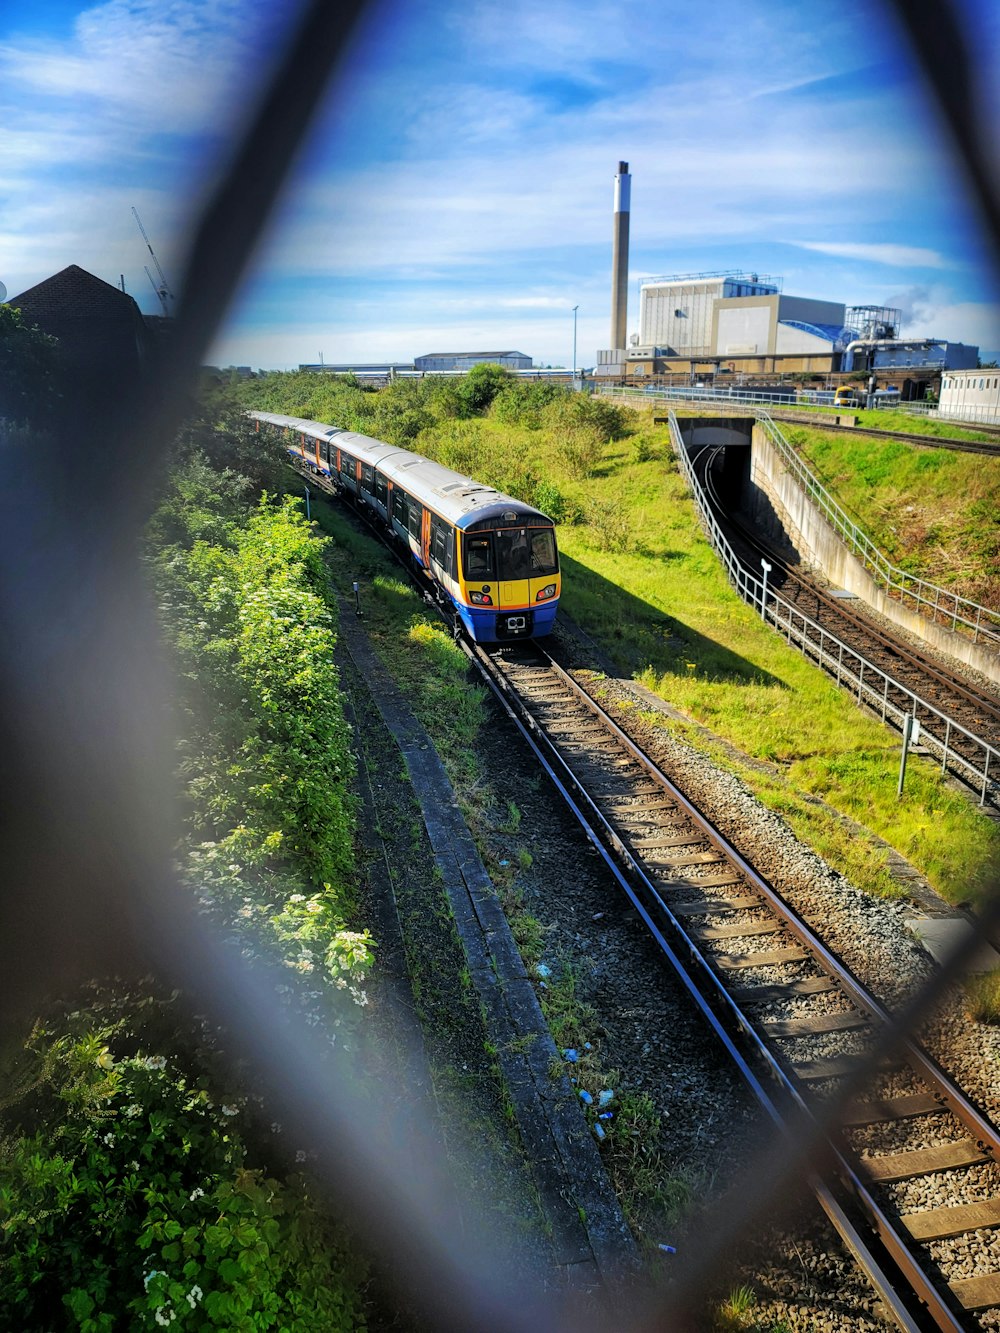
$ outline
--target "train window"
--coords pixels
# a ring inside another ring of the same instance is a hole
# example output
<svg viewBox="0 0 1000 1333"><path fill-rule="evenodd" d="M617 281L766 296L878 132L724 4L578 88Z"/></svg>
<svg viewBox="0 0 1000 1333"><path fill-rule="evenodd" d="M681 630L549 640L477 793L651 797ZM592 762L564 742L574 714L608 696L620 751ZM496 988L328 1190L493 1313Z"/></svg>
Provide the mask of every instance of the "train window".
<svg viewBox="0 0 1000 1333"><path fill-rule="evenodd" d="M373 486L373 469L369 464L361 463L361 487L371 493Z"/></svg>
<svg viewBox="0 0 1000 1333"><path fill-rule="evenodd" d="M407 522L408 530L411 536L419 541L421 536L422 506L411 498L408 505Z"/></svg>
<svg viewBox="0 0 1000 1333"><path fill-rule="evenodd" d="M466 580L476 581L493 577L493 555L491 538L487 535L480 537L467 537L464 542L463 557L463 564Z"/></svg>
<svg viewBox="0 0 1000 1333"><path fill-rule="evenodd" d="M531 532L530 539L530 567L532 575L549 575L558 572L558 562L553 529L536 529Z"/></svg>
<svg viewBox="0 0 1000 1333"><path fill-rule="evenodd" d="M454 575L454 532L451 525L434 515L431 520L431 551L432 559L443 568L446 574Z"/></svg>
<svg viewBox="0 0 1000 1333"><path fill-rule="evenodd" d="M380 473L376 471L374 475L374 491L376 499L384 506L387 500L387 482L384 476Z"/></svg>
<svg viewBox="0 0 1000 1333"><path fill-rule="evenodd" d="M502 530L496 534L498 575L502 579L514 580L527 578L529 573L529 551L526 528Z"/></svg>
<svg viewBox="0 0 1000 1333"><path fill-rule="evenodd" d="M407 498L406 493L397 486L393 488L392 495L391 510L393 518L401 524L405 526L407 521Z"/></svg>
<svg viewBox="0 0 1000 1333"><path fill-rule="evenodd" d="M355 478L355 460L345 452L341 450L340 463L340 470L343 475Z"/></svg>

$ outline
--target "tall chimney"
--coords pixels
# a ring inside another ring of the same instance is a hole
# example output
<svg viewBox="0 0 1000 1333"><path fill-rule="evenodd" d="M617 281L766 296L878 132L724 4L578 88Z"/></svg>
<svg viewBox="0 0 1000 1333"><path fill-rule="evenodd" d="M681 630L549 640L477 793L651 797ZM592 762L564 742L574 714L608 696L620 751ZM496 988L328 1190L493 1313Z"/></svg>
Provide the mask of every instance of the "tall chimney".
<svg viewBox="0 0 1000 1333"><path fill-rule="evenodd" d="M630 196L631 177L628 171L628 163L620 161L615 179L614 198L613 249L611 320L611 349L621 350L626 347L628 264Z"/></svg>

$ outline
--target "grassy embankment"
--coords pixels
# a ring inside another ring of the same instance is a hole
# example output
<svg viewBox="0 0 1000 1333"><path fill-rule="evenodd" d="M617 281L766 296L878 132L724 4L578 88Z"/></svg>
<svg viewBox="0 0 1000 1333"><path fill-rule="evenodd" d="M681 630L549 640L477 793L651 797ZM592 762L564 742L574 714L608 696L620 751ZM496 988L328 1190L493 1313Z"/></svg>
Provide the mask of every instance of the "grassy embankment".
<svg viewBox="0 0 1000 1333"><path fill-rule="evenodd" d="M818 477L888 558L901 568L994 609L1000 609L1000 458L938 449L915 448L905 442L872 440L785 424L785 434Z"/></svg>
<svg viewBox="0 0 1000 1333"><path fill-rule="evenodd" d="M1000 867L1000 831L965 797L948 786L928 760L911 761L904 800L897 802L898 743L885 729L859 712L846 695L775 636L732 592L700 529L662 427L653 427L650 415L624 410L623 438L608 442L597 433L603 423L578 421L565 402L519 404L502 388L485 415L458 415L453 388L435 384L426 398L412 382L378 394L276 375L252 390L269 404L390 437L397 421L399 442L541 504L561 520L559 536L564 560L564 609L610 650L625 673L635 675L690 720L679 722L656 715L655 720L742 777L766 805L782 813L798 834L864 890L889 896L897 891L887 870L885 842L903 854L951 901L980 901ZM913 468L947 485L948 466L969 466L964 455L945 454L946 464L919 462L941 457L889 442L889 447L913 455Z"/></svg>

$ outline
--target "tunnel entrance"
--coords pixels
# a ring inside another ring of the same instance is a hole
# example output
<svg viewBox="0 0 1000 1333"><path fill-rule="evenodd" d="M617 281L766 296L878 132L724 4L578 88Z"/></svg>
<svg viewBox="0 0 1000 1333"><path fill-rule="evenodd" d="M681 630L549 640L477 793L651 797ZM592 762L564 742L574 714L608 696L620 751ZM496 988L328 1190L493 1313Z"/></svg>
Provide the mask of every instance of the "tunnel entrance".
<svg viewBox="0 0 1000 1333"><path fill-rule="evenodd" d="M743 509L750 482L751 447L754 418L749 416L733 417L682 417L678 415L677 420L681 436L689 455L694 455L704 448L723 448L721 462L717 461L714 470L719 497L730 510Z"/></svg>

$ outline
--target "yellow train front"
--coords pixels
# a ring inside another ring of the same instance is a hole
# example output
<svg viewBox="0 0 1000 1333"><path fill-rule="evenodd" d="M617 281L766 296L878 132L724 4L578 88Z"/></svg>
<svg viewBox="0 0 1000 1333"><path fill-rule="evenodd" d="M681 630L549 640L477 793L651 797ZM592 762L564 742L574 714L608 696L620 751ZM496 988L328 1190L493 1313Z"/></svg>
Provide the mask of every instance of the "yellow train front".
<svg viewBox="0 0 1000 1333"><path fill-rule="evenodd" d="M518 639L543 637L553 630L560 592L559 558L553 521L537 509L422 456L375 439L326 424L274 413L254 412L249 415L286 433L290 455L313 471L328 477L338 491L382 521L420 570L453 605L458 623L472 640L482 643L500 643Z"/></svg>
<svg viewBox="0 0 1000 1333"><path fill-rule="evenodd" d="M495 506L496 512L478 511L456 525L460 561L454 606L470 638L478 642L500 642L523 637L539 637L549 634L554 626L560 590L560 574L554 527L550 519L527 506L505 503Z"/></svg>

